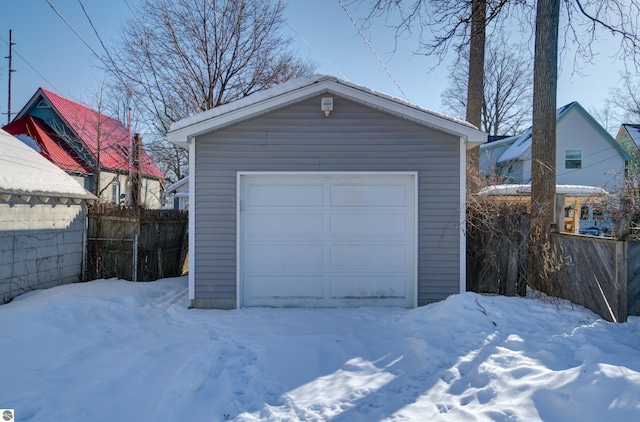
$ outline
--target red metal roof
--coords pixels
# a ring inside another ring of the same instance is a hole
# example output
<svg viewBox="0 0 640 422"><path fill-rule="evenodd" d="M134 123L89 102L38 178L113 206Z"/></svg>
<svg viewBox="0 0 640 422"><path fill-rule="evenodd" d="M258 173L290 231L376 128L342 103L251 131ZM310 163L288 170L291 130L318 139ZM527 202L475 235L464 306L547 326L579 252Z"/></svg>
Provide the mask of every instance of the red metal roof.
<svg viewBox="0 0 640 422"><path fill-rule="evenodd" d="M69 146L66 142L56 135L54 131L42 120L33 116L25 115L2 128L12 135L26 135L35 140L41 149L40 153L51 162L63 170L81 173L92 173L91 169Z"/></svg>
<svg viewBox="0 0 640 422"><path fill-rule="evenodd" d="M81 139L96 157L100 154L100 162L103 168L122 171L129 171L129 131L121 122L74 101L68 99L45 89L39 88L52 106ZM143 149L140 155L140 170L142 174L164 179L164 176Z"/></svg>

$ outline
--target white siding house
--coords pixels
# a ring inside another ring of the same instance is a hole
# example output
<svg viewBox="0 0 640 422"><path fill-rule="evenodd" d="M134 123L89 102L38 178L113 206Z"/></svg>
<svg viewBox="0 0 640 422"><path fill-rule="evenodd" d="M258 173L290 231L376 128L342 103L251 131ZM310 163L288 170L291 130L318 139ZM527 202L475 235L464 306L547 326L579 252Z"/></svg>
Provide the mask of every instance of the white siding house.
<svg viewBox="0 0 640 422"><path fill-rule="evenodd" d="M557 110L556 147L556 184L561 185L574 185L597 186L612 192L624 177L626 164L631 158L621 145L575 101ZM503 183L528 184L531 180L531 128L520 135L482 145L480 149L481 172L486 175L497 175Z"/></svg>
<svg viewBox="0 0 640 422"><path fill-rule="evenodd" d="M189 208L189 176L184 177L166 188L165 193L165 200L171 200L172 204L170 207L176 210L187 211Z"/></svg>
<svg viewBox="0 0 640 422"><path fill-rule="evenodd" d="M167 139L190 150L189 198L190 241L189 296L194 307L227 309L245 306L357 306L370 305L417 306L440 300L465 290L465 241L461 225L464 221L466 150L485 141L486 135L466 123L355 84L324 75L296 79L173 124Z"/></svg>
<svg viewBox="0 0 640 422"><path fill-rule="evenodd" d="M0 303L5 303L27 291L81 281L86 210L87 202L98 199L80 186L75 180L21 141L0 129Z"/></svg>

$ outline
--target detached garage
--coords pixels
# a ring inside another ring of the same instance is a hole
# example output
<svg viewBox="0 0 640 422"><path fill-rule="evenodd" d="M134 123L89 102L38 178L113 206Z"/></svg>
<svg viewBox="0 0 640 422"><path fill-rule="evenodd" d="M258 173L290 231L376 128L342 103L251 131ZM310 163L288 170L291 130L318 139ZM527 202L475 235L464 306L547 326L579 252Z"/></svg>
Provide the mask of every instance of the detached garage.
<svg viewBox="0 0 640 422"><path fill-rule="evenodd" d="M485 135L468 124L412 105L396 98L327 75L297 79L173 124L168 140L189 149L191 170L189 182L190 212L190 244L189 293L193 307L229 309L246 306L305 307L366 306L396 306L411 307L437 301L465 289L465 243L463 235L466 150L485 141Z"/></svg>

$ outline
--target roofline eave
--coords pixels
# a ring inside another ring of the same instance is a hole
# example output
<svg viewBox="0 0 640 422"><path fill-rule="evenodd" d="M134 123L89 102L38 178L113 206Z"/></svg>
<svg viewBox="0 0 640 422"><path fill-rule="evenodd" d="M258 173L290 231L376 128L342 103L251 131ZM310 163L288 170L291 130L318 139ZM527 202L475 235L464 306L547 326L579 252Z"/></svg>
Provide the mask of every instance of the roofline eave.
<svg viewBox="0 0 640 422"><path fill-rule="evenodd" d="M486 142L486 134L468 123L455 121L444 116L440 116L425 109L418 108L386 95L355 86L330 77L320 77L317 81L303 86L296 86L292 89L254 102L249 101L251 96L238 100L235 107L230 103L198 114L175 123L167 134L167 140L186 149L191 140L206 133L212 132L227 126L265 114L287 106L301 102L318 95L327 94L332 94L414 122L421 125L445 132L461 138L468 145L472 147Z"/></svg>

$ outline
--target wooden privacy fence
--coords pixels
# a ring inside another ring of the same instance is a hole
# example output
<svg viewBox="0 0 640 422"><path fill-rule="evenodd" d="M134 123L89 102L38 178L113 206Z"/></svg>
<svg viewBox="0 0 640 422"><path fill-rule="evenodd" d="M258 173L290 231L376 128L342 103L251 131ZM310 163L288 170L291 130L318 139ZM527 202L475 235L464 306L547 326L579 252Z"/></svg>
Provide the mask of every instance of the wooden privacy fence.
<svg viewBox="0 0 640 422"><path fill-rule="evenodd" d="M561 255L566 264L557 274L558 279L555 291L550 293L586 307L594 311L609 321L618 322L626 322L628 313L627 264L628 258L625 252L627 242L614 239L560 234L552 234L552 241L557 253Z"/></svg>
<svg viewBox="0 0 640 422"><path fill-rule="evenodd" d="M560 270L555 273L556 279L543 293L563 298L590 309L609 321L624 322L628 315L640 315L640 242L626 241L589 236L561 234L552 234L552 257L555 263L560 263ZM474 292L522 296L526 293L529 216L515 205L503 205L504 208L493 209L483 215L470 214L467 229L467 289Z"/></svg>
<svg viewBox="0 0 640 422"><path fill-rule="evenodd" d="M188 215L185 211L163 210L149 210L137 208L123 208L99 204L89 209L88 215L87 246L86 262L83 279L88 280L114 277L134 281L150 281L166 277L180 276L186 255L187 246Z"/></svg>
<svg viewBox="0 0 640 422"><path fill-rule="evenodd" d="M467 242L467 277L466 284L469 291L507 295L511 296L516 295L524 296L526 292L527 275L526 271L529 222L529 215L525 212L526 208L520 204L487 204L486 208L469 211L466 236Z"/></svg>

